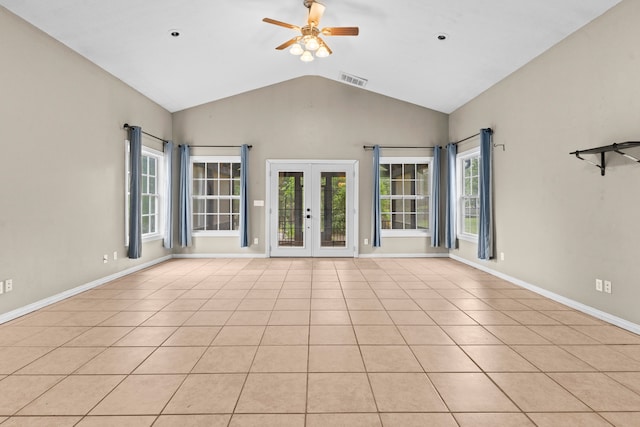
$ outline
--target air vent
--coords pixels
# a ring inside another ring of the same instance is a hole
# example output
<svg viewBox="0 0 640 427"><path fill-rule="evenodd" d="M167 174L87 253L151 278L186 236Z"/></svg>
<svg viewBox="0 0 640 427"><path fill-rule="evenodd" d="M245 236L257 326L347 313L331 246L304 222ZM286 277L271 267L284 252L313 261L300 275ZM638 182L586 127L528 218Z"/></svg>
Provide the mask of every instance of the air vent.
<svg viewBox="0 0 640 427"><path fill-rule="evenodd" d="M341 72L340 76L340 80L348 84L359 87L364 88L369 80L363 78L352 75L342 72Z"/></svg>

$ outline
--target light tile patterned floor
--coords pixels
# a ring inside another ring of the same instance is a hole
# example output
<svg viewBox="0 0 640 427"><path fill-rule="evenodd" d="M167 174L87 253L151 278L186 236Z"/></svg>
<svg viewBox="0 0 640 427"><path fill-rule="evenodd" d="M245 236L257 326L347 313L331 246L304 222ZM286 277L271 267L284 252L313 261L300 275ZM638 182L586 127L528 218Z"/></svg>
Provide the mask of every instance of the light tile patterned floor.
<svg viewBox="0 0 640 427"><path fill-rule="evenodd" d="M402 426L640 426L640 337L573 310L477 270L448 259L261 259L257 260L217 259L213 260L174 260L123 278L0 326L0 420L2 426L25 425L60 426Z"/></svg>

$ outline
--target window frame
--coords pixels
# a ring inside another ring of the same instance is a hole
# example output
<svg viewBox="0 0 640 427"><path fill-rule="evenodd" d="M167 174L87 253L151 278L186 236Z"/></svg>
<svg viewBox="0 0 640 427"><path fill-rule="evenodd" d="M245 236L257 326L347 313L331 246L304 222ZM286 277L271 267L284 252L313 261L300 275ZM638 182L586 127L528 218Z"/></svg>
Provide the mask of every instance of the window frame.
<svg viewBox="0 0 640 427"><path fill-rule="evenodd" d="M156 231L152 233L142 233L142 242L158 240L164 238L165 221L163 203L167 195L165 194L166 190L165 158L165 154L158 150L143 145L141 148L141 157L151 157L155 159L156 165ZM129 215L130 211L129 207L130 197L130 141L126 139L125 162L126 166L125 175L125 246L129 246Z"/></svg>
<svg viewBox="0 0 640 427"><path fill-rule="evenodd" d="M433 209L432 191L433 185L433 157L425 156L415 157L411 156L397 157L385 156L380 158L380 164L415 164L428 164L428 192L426 196L428 199L428 216L429 220L426 229L405 229L401 230L397 229L387 229L381 228L381 237L427 237L431 235L431 231L430 226ZM379 194L381 203L386 198ZM418 196L414 194L413 197L416 197L416 201ZM403 197L402 200L408 200Z"/></svg>
<svg viewBox="0 0 640 427"><path fill-rule="evenodd" d="M457 205L456 216L456 226L457 224L456 232L458 239L474 243L478 243L478 234L467 233L463 231L464 218L463 188L464 190L464 162L477 157L480 162L480 146L457 154L456 159L456 201ZM480 183L478 174L478 200L479 198L479 189Z"/></svg>
<svg viewBox="0 0 640 427"><path fill-rule="evenodd" d="M195 163L239 163L241 168L241 156L190 156L190 175L191 195L190 202L191 206L192 230L192 236L235 237L239 237L242 220L240 208L238 208L238 229L234 230L196 230L194 217L196 213L194 209L194 201L197 196L193 193L194 181L193 168ZM231 213L233 213L233 200L237 199L240 205L242 188L239 195L235 196L231 194L228 197L231 202ZM216 196L209 196L220 200L220 195Z"/></svg>

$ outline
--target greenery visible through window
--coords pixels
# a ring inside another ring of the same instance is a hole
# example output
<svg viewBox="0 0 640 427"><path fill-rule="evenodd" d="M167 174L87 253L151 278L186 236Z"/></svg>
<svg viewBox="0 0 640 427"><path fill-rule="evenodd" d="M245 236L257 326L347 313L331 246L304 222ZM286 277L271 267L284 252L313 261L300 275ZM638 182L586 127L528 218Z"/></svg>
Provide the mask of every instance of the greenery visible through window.
<svg viewBox="0 0 640 427"><path fill-rule="evenodd" d="M218 161L214 159L205 161L199 161L195 159L193 165L193 231L234 231L239 230L240 218L240 194L241 190L240 179L241 163L237 161Z"/></svg>
<svg viewBox="0 0 640 427"><path fill-rule="evenodd" d="M429 227L429 202L430 190L429 186L430 178L428 159L419 159L414 163L382 158L380 165L380 189L382 230L412 230L427 231Z"/></svg>
<svg viewBox="0 0 640 427"><path fill-rule="evenodd" d="M459 161L460 179L460 230L460 234L466 235L477 236L478 232L479 206L479 164L480 156L479 151L475 150L471 153L460 157Z"/></svg>

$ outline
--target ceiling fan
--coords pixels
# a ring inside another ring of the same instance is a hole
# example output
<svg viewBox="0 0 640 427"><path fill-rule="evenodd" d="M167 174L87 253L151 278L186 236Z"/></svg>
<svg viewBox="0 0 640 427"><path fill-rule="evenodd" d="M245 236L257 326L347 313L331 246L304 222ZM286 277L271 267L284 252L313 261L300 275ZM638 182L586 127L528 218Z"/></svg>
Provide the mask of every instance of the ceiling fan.
<svg viewBox="0 0 640 427"><path fill-rule="evenodd" d="M264 22L299 31L299 35L276 47L277 50L283 50L291 45L290 53L294 55L299 55L302 62L310 62L314 60L314 51L316 57L327 57L333 52L320 36L357 36L359 33L359 27L325 27L320 30L319 23L325 9L324 5L314 0L303 0L303 5L309 10L308 15L307 24L301 27L269 18L263 18Z"/></svg>

